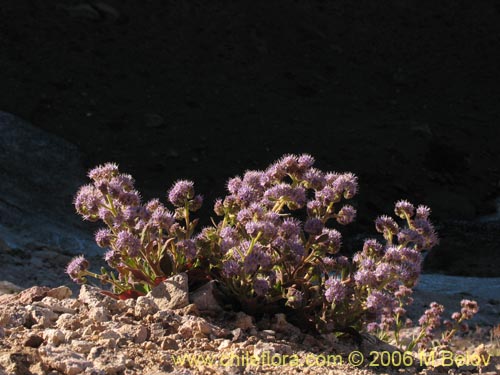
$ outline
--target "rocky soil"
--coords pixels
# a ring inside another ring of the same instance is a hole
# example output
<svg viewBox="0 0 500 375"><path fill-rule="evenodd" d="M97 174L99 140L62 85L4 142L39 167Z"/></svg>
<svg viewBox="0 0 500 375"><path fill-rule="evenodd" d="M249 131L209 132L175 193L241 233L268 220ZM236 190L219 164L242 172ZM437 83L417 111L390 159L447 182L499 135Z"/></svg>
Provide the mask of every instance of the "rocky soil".
<svg viewBox="0 0 500 375"><path fill-rule="evenodd" d="M288 322L283 314L265 317L258 321L243 313L224 310L213 297L211 283L189 294L187 275L181 274L165 281L146 296L127 300L115 300L102 294L95 287L83 285L77 298L72 298L70 289L64 286L55 288L33 287L16 294L0 295L0 375L48 374L52 375L103 374L149 374L153 375L182 374L349 374L357 375L380 374L470 374L477 373L493 375L500 373L500 354L493 338L487 341L485 331L460 338L460 349L468 352L497 355L488 366L479 367L471 366L453 367L439 366L424 368L416 361L412 366L397 368L387 366L374 369L367 359L359 368L348 364L348 355L356 349L368 359L372 350L393 352L395 348L369 335L363 335L360 343L350 337L338 338L332 335L316 335L303 332ZM260 357L264 363L248 363L227 362L235 356L241 358ZM340 355L326 367L321 356ZM190 362L185 355L193 355ZM273 358L274 366L267 358ZM481 339L483 346L477 346Z"/></svg>

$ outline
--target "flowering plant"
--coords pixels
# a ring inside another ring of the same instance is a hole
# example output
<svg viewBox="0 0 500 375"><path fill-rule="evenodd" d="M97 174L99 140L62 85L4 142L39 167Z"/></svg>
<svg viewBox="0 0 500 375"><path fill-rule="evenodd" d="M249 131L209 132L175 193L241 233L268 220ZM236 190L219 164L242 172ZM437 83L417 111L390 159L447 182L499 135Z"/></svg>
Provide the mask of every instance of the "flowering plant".
<svg viewBox="0 0 500 375"><path fill-rule="evenodd" d="M197 220L192 220L190 214L201 207L202 197L195 194L192 182L183 180L176 182L168 193L168 200L175 208L173 214L156 198L143 205L131 176L119 173L117 165L109 163L95 168L88 173L93 183L81 187L75 199L76 210L87 221L104 221L107 227L99 230L95 236L98 245L108 249L104 256L109 266L118 271L118 276L103 269L100 275L88 271L89 265L83 256L73 259L66 271L75 282L85 282L88 275L112 285L115 296L123 299L145 294L167 277L197 267L217 281L221 290L242 309L252 313L285 311L297 324L322 331L355 331L365 328L384 337L392 329L396 343L400 342L399 331L407 324L405 306L412 302L411 295L420 273L421 251L431 249L439 240L429 219L430 209L423 205L416 207L404 199L396 203L394 212L400 222L386 215L376 218L375 227L381 238L365 239L362 249L349 258L340 254L342 236L335 226L344 226L355 220L356 208L342 202L353 198L358 193L358 179L353 173L323 172L314 167L314 157L305 154L285 156L262 171L247 171L243 176L230 179L227 184L228 196L215 202L214 211L221 219L194 236ZM421 323L422 330L408 347L429 341L430 333L441 313L436 304L424 314ZM453 318L456 323L442 339L450 338L474 308L464 310Z"/></svg>
<svg viewBox="0 0 500 375"><path fill-rule="evenodd" d="M351 327L360 328L367 322L378 321L380 325L399 324L406 304L420 272L421 250L429 249L438 242L434 229L428 219L430 211L426 206L420 206L416 209L407 200L396 203L395 214L406 221L406 226L400 227L395 220L387 216L378 217L375 228L385 237L384 245L373 238L366 240L362 251L355 254L352 261L339 254L342 236L331 224L347 225L354 220L357 211L350 205L341 206L341 201L351 199L358 191L357 177L351 173L325 173L313 167L314 159L309 155L287 155L263 171L247 171L242 178L236 177L228 181L228 195L215 203L215 213L223 218L214 228L206 228L196 237L202 253L209 259L217 278L221 280L228 292L247 310L262 310L269 306L282 304L297 311L302 323L308 322L323 330L333 330ZM391 316L395 308L398 313L396 317Z"/></svg>
<svg viewBox="0 0 500 375"><path fill-rule="evenodd" d="M86 221L103 221L107 227L97 231L95 235L96 242L101 248L109 248L104 257L109 266L118 271L118 277L113 273L102 269L100 274L89 272L89 262L82 256L74 258L67 267L66 271L75 282L85 282L87 276L95 277L103 283L111 284L116 295L122 298L133 297L147 293L151 288L169 276L191 268L196 256L195 242L191 239L197 220L191 220L190 213L201 208L202 196L195 195L193 182L183 180L177 181L168 192L168 200L175 208L175 212L171 212L156 198L142 205L140 195L134 188L134 179L130 176L119 172L117 165L110 163L91 169L88 175L93 182L80 188L74 201L76 210Z"/></svg>

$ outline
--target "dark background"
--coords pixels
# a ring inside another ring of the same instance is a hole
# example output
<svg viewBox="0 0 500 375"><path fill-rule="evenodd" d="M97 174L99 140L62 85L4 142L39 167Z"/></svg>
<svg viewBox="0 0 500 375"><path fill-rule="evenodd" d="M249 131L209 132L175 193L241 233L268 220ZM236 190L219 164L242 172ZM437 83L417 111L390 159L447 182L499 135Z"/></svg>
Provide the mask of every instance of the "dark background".
<svg viewBox="0 0 500 375"><path fill-rule="evenodd" d="M77 145L85 156L85 168L108 161L118 162L122 170L133 175L144 198L163 197L169 186L178 178L192 178L207 202L200 216L209 217L214 198L223 195L226 179L249 169L262 169L283 154L308 152L316 158L318 167L325 170L351 171L359 176L360 194L356 199L359 218L346 232L358 246L360 239L355 233L373 234L372 223L377 215L391 213L395 201L402 198L431 206L442 244L427 257L425 270L467 275L500 276L500 224L479 222L479 217L495 213L495 200L500 194L500 105L500 4L496 1L425 1L415 0L371 1L267 0L263 1L125 0L120 1L4 0L0 5L0 109L19 115L28 121Z"/></svg>

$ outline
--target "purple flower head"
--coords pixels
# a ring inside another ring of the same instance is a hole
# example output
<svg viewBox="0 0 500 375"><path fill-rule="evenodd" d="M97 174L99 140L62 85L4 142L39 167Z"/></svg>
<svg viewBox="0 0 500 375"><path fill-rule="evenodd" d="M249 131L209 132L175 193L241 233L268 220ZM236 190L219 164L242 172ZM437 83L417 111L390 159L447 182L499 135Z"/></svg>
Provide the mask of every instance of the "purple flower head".
<svg viewBox="0 0 500 375"><path fill-rule="evenodd" d="M366 328L368 333L373 333L377 332L379 328L379 324L375 322L370 322L372 323L368 323Z"/></svg>
<svg viewBox="0 0 500 375"><path fill-rule="evenodd" d="M220 234L221 238L225 240L229 240L233 242L236 242L237 240L237 233L236 229L233 228L228 226L226 226L221 229Z"/></svg>
<svg viewBox="0 0 500 375"><path fill-rule="evenodd" d="M356 195L358 190L358 185L357 176L349 172L339 175L332 184L333 189L343 195L345 199L350 199Z"/></svg>
<svg viewBox="0 0 500 375"><path fill-rule="evenodd" d="M116 241L114 245L117 250L123 254L128 254L128 256L133 257L138 256L141 246L140 240L128 231L122 231L118 233Z"/></svg>
<svg viewBox="0 0 500 375"><path fill-rule="evenodd" d="M318 218L312 217L314 218L311 218L307 219L304 225L304 231L312 235L317 235L321 233L324 227L324 225L322 221Z"/></svg>
<svg viewBox="0 0 500 375"><path fill-rule="evenodd" d="M325 282L325 287L326 289L324 294L327 301L331 303L335 303L337 304L341 302L346 298L347 292L346 286L339 279L330 277Z"/></svg>
<svg viewBox="0 0 500 375"><path fill-rule="evenodd" d="M395 271L397 272L400 281L406 285L413 287L416 283L421 272L420 265L421 264L417 264L406 262L401 265L397 267Z"/></svg>
<svg viewBox="0 0 500 375"><path fill-rule="evenodd" d="M255 201L257 197L257 194L255 190L249 186L245 184L243 184L238 190L236 194L236 196L240 202L241 202L246 205L248 205Z"/></svg>
<svg viewBox="0 0 500 375"><path fill-rule="evenodd" d="M260 233L262 239L270 240L277 235L277 229L275 225L268 221L252 221L245 224L245 228L247 232L250 236L255 237Z"/></svg>
<svg viewBox="0 0 500 375"><path fill-rule="evenodd" d="M290 251L291 254L293 258L297 260L301 258L305 254L305 250L304 246L301 242L300 240L294 241L291 240L287 241L286 246Z"/></svg>
<svg viewBox="0 0 500 375"><path fill-rule="evenodd" d="M194 184L192 181L184 180L180 180L175 182L171 188L168 193L168 201L176 207L182 207L187 204L189 200L193 199L194 195Z"/></svg>
<svg viewBox="0 0 500 375"><path fill-rule="evenodd" d="M289 184L283 183L282 184L276 185L267 190L264 194L264 198L265 198L271 201L277 201L282 199L286 202L287 206L291 209L297 209L303 207L306 203L306 194L305 189L301 187L297 187L293 188Z"/></svg>
<svg viewBox="0 0 500 375"><path fill-rule="evenodd" d="M262 192L264 190L263 188L263 184L266 180L266 178L264 172L260 171L247 171L244 175L243 180L243 184L245 185L254 191L258 192Z"/></svg>
<svg viewBox="0 0 500 375"><path fill-rule="evenodd" d="M372 252L376 254L381 254L383 250L383 245L378 242L377 240L373 239L368 239L364 241L363 249L363 253L368 254Z"/></svg>
<svg viewBox="0 0 500 375"><path fill-rule="evenodd" d="M288 208L293 210L295 209L299 209L305 206L307 201L306 194L306 192L304 188L299 186L299 187L294 188L292 189L292 193L288 200L287 205Z"/></svg>
<svg viewBox="0 0 500 375"><path fill-rule="evenodd" d="M65 271L70 277L74 282L80 283L84 281L84 277L83 277L82 273L87 270L89 266L89 262L85 259L83 255L73 258L67 266Z"/></svg>
<svg viewBox="0 0 500 375"><path fill-rule="evenodd" d="M424 243L424 237L416 231L408 228L404 228L397 234L398 242L401 245L406 246L410 243L412 243L419 249L423 247Z"/></svg>
<svg viewBox="0 0 500 375"><path fill-rule="evenodd" d="M257 296L264 296L267 292L269 289L269 285L268 281L264 279L259 278L255 280L253 286L254 291Z"/></svg>
<svg viewBox="0 0 500 375"><path fill-rule="evenodd" d="M113 228L117 229L121 228L124 223L125 223L125 219L122 212L118 211L117 215L113 217L111 221L112 225Z"/></svg>
<svg viewBox="0 0 500 375"><path fill-rule="evenodd" d="M341 198L341 193L330 186L326 185L323 189L315 191L315 200L321 202L322 202L322 206L327 206L330 204L339 202Z"/></svg>
<svg viewBox="0 0 500 375"><path fill-rule="evenodd" d="M279 228L279 235L286 239L292 238L300 235L301 227L301 223L297 219L291 218L288 218L284 219L280 227Z"/></svg>
<svg viewBox="0 0 500 375"><path fill-rule="evenodd" d="M400 263L405 262L416 265L420 265L421 261L421 253L418 251L411 248L405 247L392 246L387 248L386 252L384 255L384 260L390 263L396 264Z"/></svg>
<svg viewBox="0 0 500 375"><path fill-rule="evenodd" d="M386 263L380 263L376 268L374 272L374 275L379 283L387 279L390 279L391 275L393 271L393 267L390 265Z"/></svg>
<svg viewBox="0 0 500 375"><path fill-rule="evenodd" d="M231 212L237 209L239 209L239 207L236 196L231 195L229 195L225 197L223 201L223 206L225 210L227 210Z"/></svg>
<svg viewBox="0 0 500 375"><path fill-rule="evenodd" d="M140 194L136 191L133 191L129 192L123 192L118 196L118 200L125 206L136 206L140 205L141 201Z"/></svg>
<svg viewBox="0 0 500 375"><path fill-rule="evenodd" d="M327 184L331 185L338 179L341 174L337 172L329 172L325 174L325 179Z"/></svg>
<svg viewBox="0 0 500 375"><path fill-rule="evenodd" d="M374 270L375 266L376 266L375 262L372 258L366 257L361 261L361 263L360 264L362 268L369 270Z"/></svg>
<svg viewBox="0 0 500 375"><path fill-rule="evenodd" d="M475 301L465 299L461 301L461 313L464 319L471 319L479 310L479 308L477 302Z"/></svg>
<svg viewBox="0 0 500 375"><path fill-rule="evenodd" d="M398 289L395 293L395 297L398 298L408 298L413 292L413 290L412 289L407 287L404 285L399 285Z"/></svg>
<svg viewBox="0 0 500 375"><path fill-rule="evenodd" d="M354 275L354 279L359 286L364 286L373 287L375 286L377 282L377 278L375 274L372 270L363 269L359 269Z"/></svg>
<svg viewBox="0 0 500 375"><path fill-rule="evenodd" d="M103 198L101 193L92 185L83 185L79 190L74 200L74 205L78 214L82 216L84 220L92 221L96 221L98 218L98 214L99 208L102 203Z"/></svg>
<svg viewBox="0 0 500 375"><path fill-rule="evenodd" d="M436 328L440 326L441 322L441 316L444 311L444 306L435 302L431 302L429 310L428 308L420 318L419 321L420 326L424 327L425 326L429 334Z"/></svg>
<svg viewBox="0 0 500 375"><path fill-rule="evenodd" d="M280 181L286 176L286 172L282 167L282 166L277 163L274 163L266 169L265 174L267 176L267 180L272 183L273 182Z"/></svg>
<svg viewBox="0 0 500 375"><path fill-rule="evenodd" d="M321 259L321 260L326 270L330 271L334 269L335 269L337 263L335 261L332 257L326 256Z"/></svg>
<svg viewBox="0 0 500 375"><path fill-rule="evenodd" d="M107 192L112 198L117 199L123 194L126 193L126 192L116 179L117 178L113 178L109 183L107 187Z"/></svg>
<svg viewBox="0 0 500 375"><path fill-rule="evenodd" d="M462 318L462 314L458 312L454 312L451 317L453 320L458 321Z"/></svg>
<svg viewBox="0 0 500 375"><path fill-rule="evenodd" d="M100 165L92 169L88 172L88 177L97 182L101 180L109 180L113 177L117 175L119 173L118 169L118 165L114 163L107 163L103 165Z"/></svg>
<svg viewBox="0 0 500 375"><path fill-rule="evenodd" d="M203 203L203 199L202 195L197 195L190 201L189 202L189 209L191 212L195 212L199 210L201 207Z"/></svg>
<svg viewBox="0 0 500 375"><path fill-rule="evenodd" d="M263 217L263 220L268 222L272 224L277 227L281 226L282 222L282 217L278 214L274 212L270 211L268 212L266 212Z"/></svg>
<svg viewBox="0 0 500 375"><path fill-rule="evenodd" d="M350 266L349 260L346 256L340 255L341 256L337 256L334 258L333 259L337 268L345 268Z"/></svg>
<svg viewBox="0 0 500 375"><path fill-rule="evenodd" d="M290 187L288 184L283 183L274 186L270 188L264 193L264 197L270 200L275 201L279 200L282 196L286 196L288 193L289 195Z"/></svg>
<svg viewBox="0 0 500 375"><path fill-rule="evenodd" d="M121 259L120 254L115 251L111 249L104 254L103 259L107 262L110 267L114 267L118 264Z"/></svg>
<svg viewBox="0 0 500 375"><path fill-rule="evenodd" d="M227 188L230 193L236 195L241 187L242 185L242 181L240 177L236 177L229 179L227 183Z"/></svg>
<svg viewBox="0 0 500 375"><path fill-rule="evenodd" d="M352 223L354 220L356 216L356 212L355 208L350 205L344 205L338 213L336 219L338 223L342 225L346 225Z"/></svg>
<svg viewBox="0 0 500 375"><path fill-rule="evenodd" d="M237 232L234 228L227 226L223 228L222 228L220 232L221 241L220 246L221 251L225 254L225 253L238 244L238 234Z"/></svg>
<svg viewBox="0 0 500 375"><path fill-rule="evenodd" d="M310 168L314 165L315 161L314 157L308 154L303 154L299 156L297 161L298 163L298 167L302 170L306 170Z"/></svg>
<svg viewBox="0 0 500 375"><path fill-rule="evenodd" d="M155 198L153 199L152 199L146 203L145 207L147 210L147 211L151 213L157 209L158 207L163 206L159 199Z"/></svg>
<svg viewBox="0 0 500 375"><path fill-rule="evenodd" d="M323 205L319 200L312 200L307 203L307 212L308 216L313 217L317 216L315 217L321 216Z"/></svg>
<svg viewBox="0 0 500 375"><path fill-rule="evenodd" d="M277 163L278 168L282 169L286 174L294 174L298 173L301 169L298 162L298 156L289 154L282 157Z"/></svg>
<svg viewBox="0 0 500 375"><path fill-rule="evenodd" d="M240 269L239 263L233 260L227 260L222 263L222 273L224 277L229 278L239 275Z"/></svg>
<svg viewBox="0 0 500 375"><path fill-rule="evenodd" d="M114 219L113 213L106 207L102 206L98 208L98 217L103 221L108 224L111 223L113 223Z"/></svg>
<svg viewBox="0 0 500 375"><path fill-rule="evenodd" d="M422 249L430 249L440 242L436 232L432 224L428 220L424 219L416 219L412 222L415 229L423 238L423 242Z"/></svg>
<svg viewBox="0 0 500 375"><path fill-rule="evenodd" d="M394 219L388 216L384 215L379 217L378 217L375 222L375 226L377 231L384 234L384 238L389 239L391 235L397 235L399 228L398 224L394 221Z"/></svg>
<svg viewBox="0 0 500 375"><path fill-rule="evenodd" d="M177 251L184 254L187 260L191 260L196 256L197 250L194 240L188 239L186 240L182 240L176 243Z"/></svg>
<svg viewBox="0 0 500 375"><path fill-rule="evenodd" d="M221 200L220 198L216 200L214 204L214 211L217 216L224 216L225 213L224 206L222 199Z"/></svg>
<svg viewBox="0 0 500 375"><path fill-rule="evenodd" d="M377 290L375 290L367 297L366 302L366 308L376 313L381 313L385 310L388 311L392 311L392 308L395 303L395 301L387 294Z"/></svg>
<svg viewBox="0 0 500 375"><path fill-rule="evenodd" d="M95 234L95 240L98 246L102 248L105 248L110 246L111 245L111 241L113 237L113 233L108 229L103 228L98 230Z"/></svg>
<svg viewBox="0 0 500 375"><path fill-rule="evenodd" d="M322 231L322 235L320 236L326 235L326 239L324 243L326 245L326 249L328 253L333 254L337 253L340 249L342 241L341 242L342 238L341 233L334 229L324 228Z"/></svg>
<svg viewBox="0 0 500 375"><path fill-rule="evenodd" d="M399 200L395 205L395 214L399 217L403 219L409 218L413 217L415 210L414 205L409 202L405 200Z"/></svg>
<svg viewBox="0 0 500 375"><path fill-rule="evenodd" d="M150 220L152 225L159 229L167 230L168 231L174 223L175 221L173 214L166 209L163 205L159 205L152 213Z"/></svg>
<svg viewBox="0 0 500 375"><path fill-rule="evenodd" d="M134 184L135 182L131 175L125 174L119 174L111 179L111 184L114 184L120 187L121 190L126 191L130 191L134 189Z"/></svg>
<svg viewBox="0 0 500 375"><path fill-rule="evenodd" d="M251 274L255 272L258 269L260 260L259 254L258 254L254 251L253 251L245 257L243 263L243 269L246 274Z"/></svg>
<svg viewBox="0 0 500 375"><path fill-rule="evenodd" d="M416 218L419 219L427 220L431 212L430 208L426 206L422 205L420 205L417 207L416 214Z"/></svg>
<svg viewBox="0 0 500 375"><path fill-rule="evenodd" d="M303 177L307 188L311 188L315 190L319 190L323 189L326 183L326 180L324 176L324 173L317 169L313 168L307 170Z"/></svg>

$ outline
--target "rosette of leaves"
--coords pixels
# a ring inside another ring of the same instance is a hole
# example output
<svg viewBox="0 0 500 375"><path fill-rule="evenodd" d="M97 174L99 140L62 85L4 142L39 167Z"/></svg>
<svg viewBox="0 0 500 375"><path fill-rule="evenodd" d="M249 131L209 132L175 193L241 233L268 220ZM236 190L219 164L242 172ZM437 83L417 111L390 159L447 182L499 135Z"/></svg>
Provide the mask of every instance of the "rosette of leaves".
<svg viewBox="0 0 500 375"><path fill-rule="evenodd" d="M107 293L120 298L136 297L145 294L153 287L171 275L188 270L192 267L196 257L196 247L192 237L197 220L191 220L191 212L197 211L202 205L202 196L195 195L193 182L184 180L176 181L166 196L175 209L174 213L170 211L156 198L142 205L140 194L135 190L133 178L129 175L120 173L116 164L108 163L91 170L88 175L93 183L81 187L74 200L75 209L86 221L101 221L107 226L95 232L96 243L101 247L107 249L104 258L110 267L118 272L108 271L103 268L100 274L90 272L88 263L83 256L73 259L68 266L66 271L75 282L81 283L86 282L88 276L95 277L105 284L111 284L113 293Z"/></svg>
<svg viewBox="0 0 500 375"><path fill-rule="evenodd" d="M357 212L351 205L342 205L341 201L351 198L356 195L358 188L356 176L350 173L325 173L313 167L314 159L309 155L287 155L263 171L247 171L243 176L230 179L227 185L229 195L215 202L215 213L222 218L214 227L204 229L197 239L201 254L209 260L212 275L221 282L222 289L239 303L240 307L250 313L259 313L267 311L288 311L304 324L315 324L316 316L322 312L325 300L324 295L325 282L336 267L345 263L345 258L338 255L341 245L341 234L331 226L335 223L345 225L353 221Z"/></svg>

